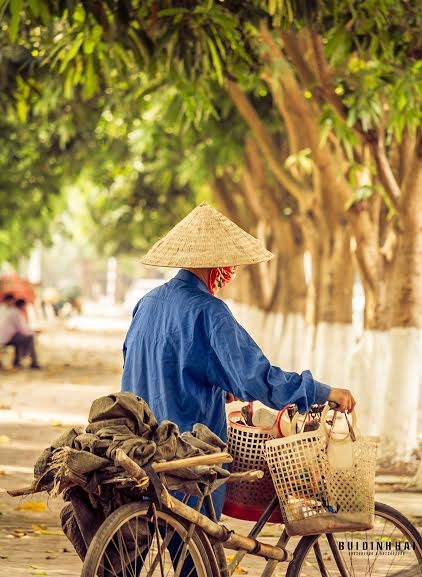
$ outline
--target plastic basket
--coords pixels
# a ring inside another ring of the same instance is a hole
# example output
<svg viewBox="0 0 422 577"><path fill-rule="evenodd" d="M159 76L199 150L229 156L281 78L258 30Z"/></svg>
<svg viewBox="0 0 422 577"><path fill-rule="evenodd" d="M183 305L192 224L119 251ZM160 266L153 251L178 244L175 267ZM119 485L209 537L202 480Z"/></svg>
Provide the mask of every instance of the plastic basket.
<svg viewBox="0 0 422 577"><path fill-rule="evenodd" d="M296 434L285 438L267 440L265 448L265 456L279 500L286 530L290 536L316 534L328 532L367 530L373 527L374 519L374 493L377 438L373 437L366 438L358 437L354 443L350 438L337 440L328 436L326 422L328 407L323 413L319 430ZM343 463L338 467L327 451L327 443L341 442L343 451L350 451L351 461L346 468Z"/></svg>
<svg viewBox="0 0 422 577"><path fill-rule="evenodd" d="M275 490L264 456L265 442L273 438L269 429L248 426L241 423L242 416L240 411L233 411L228 416L228 451L233 458L230 468L230 472L243 472L251 470L261 470L265 473L263 478L252 482L241 481L228 484L223 513L235 518L252 521L257 521L274 496ZM283 522L279 508L270 518L270 522Z"/></svg>

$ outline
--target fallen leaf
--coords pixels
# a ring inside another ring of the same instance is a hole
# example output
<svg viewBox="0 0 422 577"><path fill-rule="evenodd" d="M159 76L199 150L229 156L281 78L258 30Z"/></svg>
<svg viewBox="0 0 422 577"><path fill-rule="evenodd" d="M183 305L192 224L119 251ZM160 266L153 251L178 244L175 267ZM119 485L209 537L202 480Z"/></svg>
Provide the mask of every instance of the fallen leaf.
<svg viewBox="0 0 422 577"><path fill-rule="evenodd" d="M35 532L40 531L47 530L47 526L46 525L32 524L31 527Z"/></svg>
<svg viewBox="0 0 422 577"><path fill-rule="evenodd" d="M41 512L46 510L46 505L44 502L38 501L30 501L22 503L16 507L16 510L24 510L28 511Z"/></svg>
<svg viewBox="0 0 422 577"><path fill-rule="evenodd" d="M37 533L35 534L46 535L64 535L63 531L61 530L40 530L35 532Z"/></svg>
<svg viewBox="0 0 422 577"><path fill-rule="evenodd" d="M23 530L16 529L6 536L9 538L23 538L28 536L27 532Z"/></svg>
<svg viewBox="0 0 422 577"><path fill-rule="evenodd" d="M237 566L234 570L234 573L237 574L247 574L248 572L248 570L241 566Z"/></svg>
<svg viewBox="0 0 422 577"><path fill-rule="evenodd" d="M63 426L63 423L57 420L52 420L50 423L51 426L55 427L59 427Z"/></svg>
<svg viewBox="0 0 422 577"><path fill-rule="evenodd" d="M0 410L10 410L11 408L11 406L7 404L1 403L0 404Z"/></svg>
<svg viewBox="0 0 422 577"><path fill-rule="evenodd" d="M0 435L0 445L2 445L9 444L11 440L7 435Z"/></svg>

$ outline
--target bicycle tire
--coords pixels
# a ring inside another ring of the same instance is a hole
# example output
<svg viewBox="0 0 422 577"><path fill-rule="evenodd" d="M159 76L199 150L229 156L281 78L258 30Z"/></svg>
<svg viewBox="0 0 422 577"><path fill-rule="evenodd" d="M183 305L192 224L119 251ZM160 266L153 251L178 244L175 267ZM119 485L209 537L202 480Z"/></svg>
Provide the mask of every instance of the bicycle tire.
<svg viewBox="0 0 422 577"><path fill-rule="evenodd" d="M287 570L286 577L370 577L420 577L422 573L422 538L415 526L403 515L395 509L383 503L375 503L375 524L373 529L363 532L351 532L323 535L314 535L302 537L295 550L294 557Z"/></svg>
<svg viewBox="0 0 422 577"><path fill-rule="evenodd" d="M141 577L149 571L149 575L162 577L174 575L176 570L182 577L217 577L218 569L211 545L201 530L195 529L188 540L188 523L167 510L157 510L154 516L151 512L149 503L134 502L122 506L111 514L100 527L89 546L83 565L81 577ZM157 534L156 527L158 527L160 549L165 548L159 556L157 552ZM180 560L183 554L185 559Z"/></svg>

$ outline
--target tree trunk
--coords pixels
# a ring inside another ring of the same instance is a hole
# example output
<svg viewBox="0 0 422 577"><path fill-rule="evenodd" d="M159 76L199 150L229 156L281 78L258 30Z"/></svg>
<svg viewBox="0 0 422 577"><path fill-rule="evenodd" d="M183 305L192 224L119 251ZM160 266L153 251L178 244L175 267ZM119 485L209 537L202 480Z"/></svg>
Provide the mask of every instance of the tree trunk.
<svg viewBox="0 0 422 577"><path fill-rule="evenodd" d="M385 402L385 414L381 458L385 461L401 462L411 460L417 443L418 412L420 397L422 342L422 190L418 199L408 207L402 219L403 231L399 236L393 271L391 290L391 366L388 378Z"/></svg>
<svg viewBox="0 0 422 577"><path fill-rule="evenodd" d="M315 346L312 365L316 378L334 386L345 386L347 379L347 360L349 356L352 342L352 312L353 268L351 264L350 249L350 234L347 228L334 225L328 233L327 238L323 240L320 262L319 276L320 284L318 292L317 320ZM335 352L333 355L333 343L335 343Z"/></svg>

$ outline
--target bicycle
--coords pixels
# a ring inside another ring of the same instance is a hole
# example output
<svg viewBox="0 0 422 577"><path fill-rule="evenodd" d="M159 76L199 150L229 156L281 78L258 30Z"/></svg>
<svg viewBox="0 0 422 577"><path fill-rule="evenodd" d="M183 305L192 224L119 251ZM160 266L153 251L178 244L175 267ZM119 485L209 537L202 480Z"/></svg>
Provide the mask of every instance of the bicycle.
<svg viewBox="0 0 422 577"><path fill-rule="evenodd" d="M286 577L420 577L422 573L422 538L414 525L398 511L383 503L376 503L374 528L364 532L311 535L300 538L293 552L289 552L286 547L290 539L285 530L281 531L275 546L257 540L263 528L279 506L277 495L273 498L247 537L236 533L216 521L209 493L204 497L209 517L200 513L201 499L195 509L176 499L161 485L159 499L162 505L154 501L125 504L113 512L100 527L89 546L80 577L145 577L173 575L177 577L227 577L232 574L246 554L262 557L267 561L261 577L272 577L279 563L286 563ZM145 472L122 452L118 451L115 459L129 475L129 481L139 485L148 481ZM224 459L230 460L230 454L201 456L201 463L213 464ZM185 460L156 464L160 471L188 465ZM233 560L227 564L223 549L238 550ZM249 474L234 473L243 480L253 480L261 475L251 472Z"/></svg>

